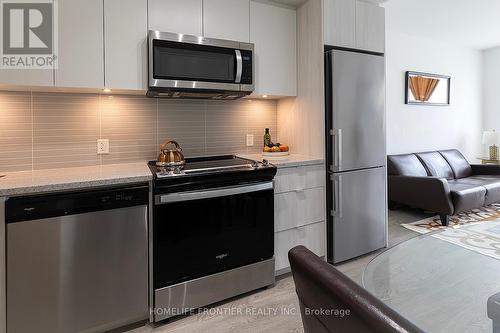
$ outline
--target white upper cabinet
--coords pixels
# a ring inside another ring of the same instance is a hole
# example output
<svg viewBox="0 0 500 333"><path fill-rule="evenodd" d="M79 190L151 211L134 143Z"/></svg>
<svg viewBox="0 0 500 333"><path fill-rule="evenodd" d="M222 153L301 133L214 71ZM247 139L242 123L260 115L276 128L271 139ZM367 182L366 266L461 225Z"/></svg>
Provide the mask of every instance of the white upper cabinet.
<svg viewBox="0 0 500 333"><path fill-rule="evenodd" d="M53 86L53 69L0 69L0 84L11 85L41 86Z"/></svg>
<svg viewBox="0 0 500 333"><path fill-rule="evenodd" d="M324 0L324 43L328 45L332 45L350 48L355 48L356 44L355 20L356 2L355 0Z"/></svg>
<svg viewBox="0 0 500 333"><path fill-rule="evenodd" d="M58 4L59 27L58 32L59 41L58 48L58 67L55 71L55 85L61 87L69 87L102 88L104 84L103 21L103 0L86 0L83 2L80 0L56 0Z"/></svg>
<svg viewBox="0 0 500 333"><path fill-rule="evenodd" d="M359 49L382 53L385 52L385 9L375 5L361 1L356 1L356 48Z"/></svg>
<svg viewBox="0 0 500 333"><path fill-rule="evenodd" d="M276 6L265 3L250 1L250 41L255 44L255 90L254 94L263 94L281 96L295 96L297 89L296 52L296 11L292 9Z"/></svg>
<svg viewBox="0 0 500 333"><path fill-rule="evenodd" d="M323 13L324 37L324 43L328 45L337 46L356 49L381 53L385 52L385 9L375 4L359 0L324 0Z"/></svg>
<svg viewBox="0 0 500 333"><path fill-rule="evenodd" d="M0 84L11 85L41 86L53 86L53 69L0 69Z"/></svg>
<svg viewBox="0 0 500 333"><path fill-rule="evenodd" d="M164 32L168 32L179 33L198 36L202 36L202 0L148 0L148 25L150 30L158 30Z"/></svg>
<svg viewBox="0 0 500 333"><path fill-rule="evenodd" d="M250 5L249 0L203 0L203 15L204 37L233 40L245 42L249 41L250 28L249 27Z"/></svg>
<svg viewBox="0 0 500 333"><path fill-rule="evenodd" d="M147 4L147 0L104 0L104 8L105 56L105 87L115 89L134 89L143 90L147 89Z"/></svg>

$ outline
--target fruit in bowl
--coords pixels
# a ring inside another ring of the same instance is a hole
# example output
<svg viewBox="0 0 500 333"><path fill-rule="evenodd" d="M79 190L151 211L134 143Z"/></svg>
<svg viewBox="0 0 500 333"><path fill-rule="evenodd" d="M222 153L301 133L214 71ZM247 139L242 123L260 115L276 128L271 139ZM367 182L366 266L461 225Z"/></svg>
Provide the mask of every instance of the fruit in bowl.
<svg viewBox="0 0 500 333"><path fill-rule="evenodd" d="M280 153L289 152L289 146L278 143L272 143L272 142L268 144L269 145L263 147L263 152L266 153Z"/></svg>

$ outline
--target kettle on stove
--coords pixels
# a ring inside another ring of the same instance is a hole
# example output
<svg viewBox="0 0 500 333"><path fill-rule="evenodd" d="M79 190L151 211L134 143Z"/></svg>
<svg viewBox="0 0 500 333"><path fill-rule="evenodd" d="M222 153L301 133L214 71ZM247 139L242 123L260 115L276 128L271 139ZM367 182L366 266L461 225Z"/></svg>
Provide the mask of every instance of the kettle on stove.
<svg viewBox="0 0 500 333"><path fill-rule="evenodd" d="M182 153L181 154L182 149L176 141L172 140L168 140L161 144L160 149L160 153L155 164L160 167L175 168L182 168L185 164L185 159Z"/></svg>

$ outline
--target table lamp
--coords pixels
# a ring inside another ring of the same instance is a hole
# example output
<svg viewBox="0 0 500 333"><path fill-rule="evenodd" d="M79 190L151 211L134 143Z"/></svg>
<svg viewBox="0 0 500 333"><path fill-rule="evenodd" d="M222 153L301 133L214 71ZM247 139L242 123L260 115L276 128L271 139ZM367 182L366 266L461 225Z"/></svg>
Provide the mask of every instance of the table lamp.
<svg viewBox="0 0 500 333"><path fill-rule="evenodd" d="M497 145L496 145L498 141L498 136L496 131L494 130L490 130L492 131L484 131L483 134L482 143L489 146L489 159L492 160L498 160L499 156L499 149Z"/></svg>

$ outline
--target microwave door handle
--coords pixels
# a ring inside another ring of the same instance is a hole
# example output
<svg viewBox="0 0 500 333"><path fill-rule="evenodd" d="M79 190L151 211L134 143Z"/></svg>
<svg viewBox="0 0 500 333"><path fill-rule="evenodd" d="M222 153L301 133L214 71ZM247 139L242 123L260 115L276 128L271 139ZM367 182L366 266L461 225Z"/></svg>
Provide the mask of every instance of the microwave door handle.
<svg viewBox="0 0 500 333"><path fill-rule="evenodd" d="M241 82L242 72L242 67L243 63L242 62L242 58L241 51L239 50L235 50L236 62L236 72L235 83L239 83Z"/></svg>

